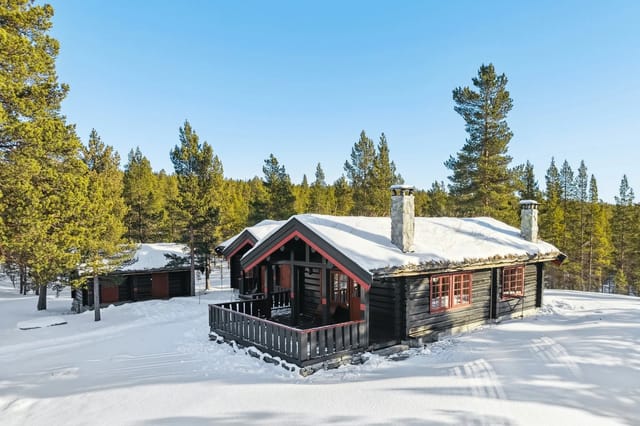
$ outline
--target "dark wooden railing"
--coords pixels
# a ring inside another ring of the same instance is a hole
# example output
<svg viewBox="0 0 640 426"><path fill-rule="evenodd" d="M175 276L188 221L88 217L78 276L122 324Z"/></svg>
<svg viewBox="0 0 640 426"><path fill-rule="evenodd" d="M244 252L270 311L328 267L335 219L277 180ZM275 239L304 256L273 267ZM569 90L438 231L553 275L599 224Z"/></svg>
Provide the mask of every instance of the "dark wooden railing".
<svg viewBox="0 0 640 426"><path fill-rule="evenodd" d="M264 313L266 299L261 301L248 301L232 302L214 305L209 305L209 320L211 331L244 344L253 345L273 355L295 363L300 366L325 359L338 354L365 348L368 342L365 321L353 321L306 329L298 329L259 317Z"/></svg>

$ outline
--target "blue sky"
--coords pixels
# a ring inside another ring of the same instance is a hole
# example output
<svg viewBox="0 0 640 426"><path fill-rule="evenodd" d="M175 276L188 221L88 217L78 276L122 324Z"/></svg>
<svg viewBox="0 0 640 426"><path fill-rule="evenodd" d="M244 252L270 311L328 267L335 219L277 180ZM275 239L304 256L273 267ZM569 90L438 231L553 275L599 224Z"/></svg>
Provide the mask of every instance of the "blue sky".
<svg viewBox="0 0 640 426"><path fill-rule="evenodd" d="M640 1L418 1L414 2L336 1L192 1L51 0L56 12L52 34L62 43L57 65L60 80L72 86L62 110L85 143L92 127L121 154L123 166L131 149L139 146L155 170L173 171L168 151L178 143L178 130L187 118L202 139L210 143L223 163L226 177L243 179L262 175L263 161L272 153L285 165L294 182L300 182L304 173L312 182L316 164L320 161L330 183L339 177L361 130L377 141L381 131L387 135L393 160L407 183L427 189L435 179L447 181L448 171L442 163L461 148L466 138L463 119L454 112L451 94L454 87L470 85L481 64L492 62L498 72L507 74L514 107L507 120L514 134L509 149L514 165L531 160L541 186L553 155L559 165L566 158L576 171L582 159L597 178L601 197L611 203L625 172L633 188L640 192L638 162L640 131Z"/></svg>

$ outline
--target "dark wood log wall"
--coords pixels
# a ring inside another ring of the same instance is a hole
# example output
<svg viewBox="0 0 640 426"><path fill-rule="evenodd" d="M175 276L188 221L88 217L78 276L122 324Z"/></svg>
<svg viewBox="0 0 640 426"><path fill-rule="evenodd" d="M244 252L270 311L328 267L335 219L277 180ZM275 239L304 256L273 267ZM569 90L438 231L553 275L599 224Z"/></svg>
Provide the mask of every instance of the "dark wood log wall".
<svg viewBox="0 0 640 426"><path fill-rule="evenodd" d="M304 267L304 294L302 314L309 316L313 316L318 308L318 306L321 302L321 268L314 268Z"/></svg>
<svg viewBox="0 0 640 426"><path fill-rule="evenodd" d="M489 318L490 297L492 276L491 269L472 272L472 302L470 306L453 309L431 315L430 311L429 276L413 277L406 277L406 335L411 338L425 337L434 339L438 333L476 322L485 320Z"/></svg>
<svg viewBox="0 0 640 426"><path fill-rule="evenodd" d="M502 289L502 269L498 269L497 280L498 278L497 293L496 297L498 301L497 306L497 313L498 317L510 315L518 316L523 312L536 307L537 287L537 283L538 273L536 264L530 264L525 266L524 281L525 279L524 296L525 297L502 300L500 296Z"/></svg>
<svg viewBox="0 0 640 426"><path fill-rule="evenodd" d="M393 341L398 341L404 338L405 327L406 328L404 311L405 285L405 278L399 278L395 279L388 279L374 280L369 292L369 308L370 340L372 344Z"/></svg>

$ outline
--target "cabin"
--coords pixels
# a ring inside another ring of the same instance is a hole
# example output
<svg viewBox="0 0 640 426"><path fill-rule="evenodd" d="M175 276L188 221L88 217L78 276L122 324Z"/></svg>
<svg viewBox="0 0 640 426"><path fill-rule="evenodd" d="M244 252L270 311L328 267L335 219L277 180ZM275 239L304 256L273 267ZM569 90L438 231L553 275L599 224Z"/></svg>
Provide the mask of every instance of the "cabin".
<svg viewBox="0 0 640 426"><path fill-rule="evenodd" d="M211 332L244 345L252 345L272 355L301 366L317 363L350 354L401 343L420 344L491 321L530 314L542 305L545 266L550 262L561 263L565 256L554 246L538 239L537 202L528 200L521 202L521 230L488 217L462 218L435 218L415 217L413 187L393 186L391 217L347 217L307 214L293 216L256 241L239 260L241 271L240 286L255 292L255 297L233 302L209 305L209 320Z"/></svg>
<svg viewBox="0 0 640 426"><path fill-rule="evenodd" d="M111 273L99 277L100 285L100 301L101 306L154 299L163 299L191 295L190 274L190 267L188 259L188 249L185 245L170 243L157 243L153 244L139 244L131 260L125 263ZM93 278L89 278L84 287L72 291L73 303L72 310L78 313L94 307Z"/></svg>

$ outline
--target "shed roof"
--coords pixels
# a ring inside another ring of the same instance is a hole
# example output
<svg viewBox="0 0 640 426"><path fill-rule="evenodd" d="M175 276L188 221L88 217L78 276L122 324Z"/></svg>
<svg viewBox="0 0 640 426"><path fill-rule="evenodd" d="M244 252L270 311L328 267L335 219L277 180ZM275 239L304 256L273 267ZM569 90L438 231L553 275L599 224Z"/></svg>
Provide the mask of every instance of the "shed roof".
<svg viewBox="0 0 640 426"><path fill-rule="evenodd" d="M132 259L114 271L116 273L138 272L143 271L176 269L180 270L189 268L188 257L188 246L183 244L171 243L143 243L138 245Z"/></svg>

